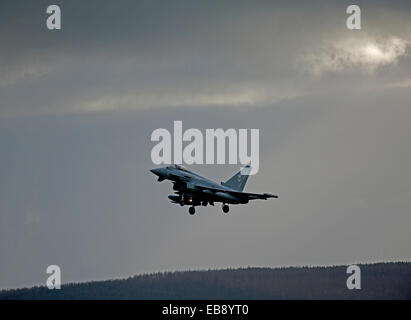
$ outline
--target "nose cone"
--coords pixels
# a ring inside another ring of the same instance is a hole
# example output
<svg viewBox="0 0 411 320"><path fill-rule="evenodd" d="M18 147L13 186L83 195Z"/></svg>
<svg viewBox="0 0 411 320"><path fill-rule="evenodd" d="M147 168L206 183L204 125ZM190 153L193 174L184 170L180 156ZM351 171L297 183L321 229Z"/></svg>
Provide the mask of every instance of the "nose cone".
<svg viewBox="0 0 411 320"><path fill-rule="evenodd" d="M167 175L166 170L165 168L157 168L149 170L154 174L160 177L162 177Z"/></svg>
<svg viewBox="0 0 411 320"><path fill-rule="evenodd" d="M156 168L149 170L154 174L158 176L157 182L158 181L160 182L164 180L168 177L167 169L165 168Z"/></svg>
<svg viewBox="0 0 411 320"><path fill-rule="evenodd" d="M162 175L161 174L161 168L157 168L149 170L154 174L158 176Z"/></svg>

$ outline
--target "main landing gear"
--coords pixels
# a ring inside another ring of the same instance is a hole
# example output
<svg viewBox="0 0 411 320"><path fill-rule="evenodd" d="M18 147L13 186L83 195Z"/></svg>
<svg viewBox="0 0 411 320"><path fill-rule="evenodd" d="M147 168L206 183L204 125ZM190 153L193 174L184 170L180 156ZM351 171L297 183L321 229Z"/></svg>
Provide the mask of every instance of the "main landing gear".
<svg viewBox="0 0 411 320"><path fill-rule="evenodd" d="M222 209L224 213L228 213L229 211L229 206L226 204L225 203L222 207ZM196 207L193 206L189 207L189 213L190 215L194 215L195 213L195 208Z"/></svg>

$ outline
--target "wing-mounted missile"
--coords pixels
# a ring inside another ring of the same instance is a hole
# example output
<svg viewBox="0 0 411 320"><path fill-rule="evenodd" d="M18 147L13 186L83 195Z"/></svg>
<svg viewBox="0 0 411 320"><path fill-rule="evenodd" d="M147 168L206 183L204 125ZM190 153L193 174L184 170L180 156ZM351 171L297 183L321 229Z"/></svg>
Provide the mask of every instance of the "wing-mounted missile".
<svg viewBox="0 0 411 320"><path fill-rule="evenodd" d="M265 199L270 198L278 198L280 197L276 194L274 194L264 193L263 195Z"/></svg>

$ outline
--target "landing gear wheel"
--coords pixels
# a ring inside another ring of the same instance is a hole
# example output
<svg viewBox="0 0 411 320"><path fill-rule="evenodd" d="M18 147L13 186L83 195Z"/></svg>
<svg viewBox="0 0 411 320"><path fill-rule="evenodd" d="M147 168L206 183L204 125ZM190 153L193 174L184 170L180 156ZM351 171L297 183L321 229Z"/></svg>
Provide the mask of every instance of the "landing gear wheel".
<svg viewBox="0 0 411 320"><path fill-rule="evenodd" d="M189 213L190 215L194 215L195 213L195 207L193 206L189 208Z"/></svg>
<svg viewBox="0 0 411 320"><path fill-rule="evenodd" d="M223 204L222 209L224 213L228 213L229 211L229 206L228 205L224 205Z"/></svg>

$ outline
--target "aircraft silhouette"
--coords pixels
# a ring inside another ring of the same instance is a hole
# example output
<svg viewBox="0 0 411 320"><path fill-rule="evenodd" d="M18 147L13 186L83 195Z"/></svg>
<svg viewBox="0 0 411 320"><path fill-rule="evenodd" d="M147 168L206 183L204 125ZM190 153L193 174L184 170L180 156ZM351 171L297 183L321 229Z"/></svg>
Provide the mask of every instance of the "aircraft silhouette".
<svg viewBox="0 0 411 320"><path fill-rule="evenodd" d="M201 176L179 165L172 165L165 167L152 169L151 172L158 176L158 181L168 180L172 181L175 194L168 196L172 203L180 204L181 206L190 205L189 212L192 216L195 212L195 206L201 206L214 205L215 202L221 202L223 212L228 214L229 208L228 204L245 204L252 200L274 198L278 198L278 195L266 193L261 194L242 192L247 181L251 168L249 165L246 166L225 182L217 183L211 180Z"/></svg>

